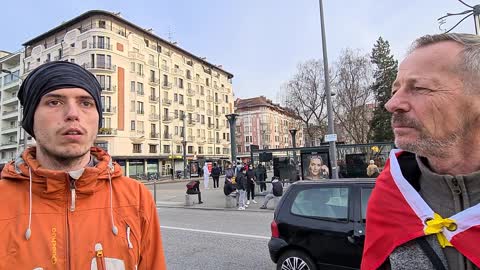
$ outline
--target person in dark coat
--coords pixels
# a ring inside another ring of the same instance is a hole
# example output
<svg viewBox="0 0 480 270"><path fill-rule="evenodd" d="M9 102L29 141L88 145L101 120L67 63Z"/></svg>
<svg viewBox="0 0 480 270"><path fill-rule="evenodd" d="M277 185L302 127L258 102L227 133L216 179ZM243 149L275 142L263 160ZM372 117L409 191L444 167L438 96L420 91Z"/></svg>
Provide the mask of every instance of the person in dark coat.
<svg viewBox="0 0 480 270"><path fill-rule="evenodd" d="M218 188L219 186L219 178L221 174L221 168L215 163L214 162L211 175L213 179L213 184L214 188Z"/></svg>
<svg viewBox="0 0 480 270"><path fill-rule="evenodd" d="M256 178L255 173L253 169L253 166L250 164L246 173L247 179L247 203L246 201L247 208L250 203L250 199L253 201L251 202L255 204L257 203L255 200L255 182Z"/></svg>
<svg viewBox="0 0 480 270"><path fill-rule="evenodd" d="M236 177L236 180L237 190L239 194L239 206L238 210L245 210L245 199L247 184L247 178L245 168L242 167Z"/></svg>
<svg viewBox="0 0 480 270"><path fill-rule="evenodd" d="M266 176L266 167L261 164L259 164L256 169L255 171L255 175L257 183L259 183L260 187L260 192L266 191L266 182L265 184Z"/></svg>

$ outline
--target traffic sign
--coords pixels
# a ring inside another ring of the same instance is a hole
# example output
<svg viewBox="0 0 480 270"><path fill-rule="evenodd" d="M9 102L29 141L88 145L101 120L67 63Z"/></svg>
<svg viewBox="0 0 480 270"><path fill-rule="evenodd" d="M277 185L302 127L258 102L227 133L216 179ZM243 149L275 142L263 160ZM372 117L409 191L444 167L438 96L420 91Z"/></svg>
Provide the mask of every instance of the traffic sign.
<svg viewBox="0 0 480 270"><path fill-rule="evenodd" d="M326 143L327 142L337 141L337 134L326 134L324 139Z"/></svg>

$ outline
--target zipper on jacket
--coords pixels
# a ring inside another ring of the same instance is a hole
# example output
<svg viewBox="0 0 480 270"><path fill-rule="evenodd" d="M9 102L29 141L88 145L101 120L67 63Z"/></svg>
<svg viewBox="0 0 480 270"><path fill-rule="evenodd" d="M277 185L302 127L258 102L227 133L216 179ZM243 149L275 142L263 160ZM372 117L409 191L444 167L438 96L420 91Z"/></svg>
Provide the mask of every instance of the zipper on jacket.
<svg viewBox="0 0 480 270"><path fill-rule="evenodd" d="M106 268L105 264L105 260L103 252L103 248L101 243L97 243L96 245L95 243L95 250L96 256L97 270L105 270Z"/></svg>
<svg viewBox="0 0 480 270"><path fill-rule="evenodd" d="M70 185L71 201L70 210L71 212L75 211L76 197L76 192L75 179L70 179Z"/></svg>
<svg viewBox="0 0 480 270"><path fill-rule="evenodd" d="M464 206L463 199L462 191L460 187L457 179L455 178L453 178L452 181L453 189L453 193L456 195L458 195L460 202L460 210L464 210Z"/></svg>

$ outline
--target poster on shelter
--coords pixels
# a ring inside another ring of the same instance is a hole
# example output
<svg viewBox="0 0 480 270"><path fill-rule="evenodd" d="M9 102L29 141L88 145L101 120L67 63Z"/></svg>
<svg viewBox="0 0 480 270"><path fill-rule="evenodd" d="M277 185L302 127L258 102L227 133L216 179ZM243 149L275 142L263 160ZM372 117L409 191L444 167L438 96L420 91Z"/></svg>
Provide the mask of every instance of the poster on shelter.
<svg viewBox="0 0 480 270"><path fill-rule="evenodd" d="M302 153L301 155L302 175L302 179L307 180L316 180L327 179L331 178L331 170L329 164L329 156L328 151L311 151L313 152Z"/></svg>
<svg viewBox="0 0 480 270"><path fill-rule="evenodd" d="M193 162L190 162L190 176L193 177L199 177L199 163L195 161L191 161Z"/></svg>

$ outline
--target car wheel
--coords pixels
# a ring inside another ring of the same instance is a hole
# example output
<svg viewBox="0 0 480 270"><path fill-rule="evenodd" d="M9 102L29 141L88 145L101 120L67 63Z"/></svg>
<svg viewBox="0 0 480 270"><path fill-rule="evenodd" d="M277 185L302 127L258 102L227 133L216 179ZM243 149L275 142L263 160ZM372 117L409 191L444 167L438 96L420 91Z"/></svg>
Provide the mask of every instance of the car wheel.
<svg viewBox="0 0 480 270"><path fill-rule="evenodd" d="M301 251L295 250L291 250L282 254L279 259L277 263L277 270L315 270L317 269L314 263L308 255Z"/></svg>

